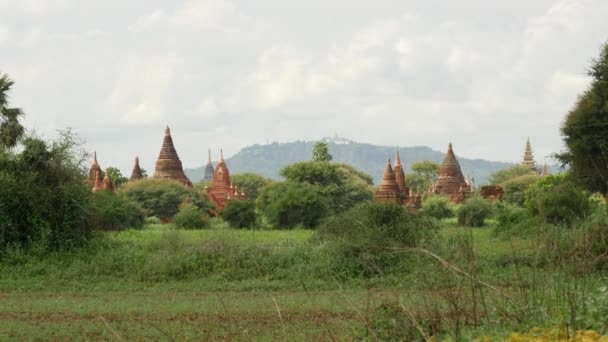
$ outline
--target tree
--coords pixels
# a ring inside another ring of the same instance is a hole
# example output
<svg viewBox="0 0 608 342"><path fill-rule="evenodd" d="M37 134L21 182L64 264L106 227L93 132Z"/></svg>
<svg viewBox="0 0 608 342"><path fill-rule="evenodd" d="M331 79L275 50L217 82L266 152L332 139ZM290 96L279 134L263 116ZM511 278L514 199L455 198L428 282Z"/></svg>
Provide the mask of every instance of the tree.
<svg viewBox="0 0 608 342"><path fill-rule="evenodd" d="M290 229L300 225L307 228L313 228L317 226L326 215L328 211L326 200L319 190L319 187L307 184L287 182L269 184L261 192L256 203L261 212L263 212L271 224L280 229Z"/></svg>
<svg viewBox="0 0 608 342"><path fill-rule="evenodd" d="M504 189L504 193L503 200L508 203L514 204L520 206L524 205L525 195L530 186L536 182L540 177L533 173L529 173L518 177L512 178L502 183Z"/></svg>
<svg viewBox="0 0 608 342"><path fill-rule="evenodd" d="M265 186L273 182L271 179L266 178L254 173L243 173L241 174L237 174L231 175L231 179L234 184L238 186L239 191L245 192L248 199L255 200L258 195L260 190Z"/></svg>
<svg viewBox="0 0 608 342"><path fill-rule="evenodd" d="M328 144L323 142L317 142L314 147L313 150L313 156L312 160L314 161L327 162L331 161L334 157L329 153L328 148Z"/></svg>
<svg viewBox="0 0 608 342"><path fill-rule="evenodd" d="M405 179L406 183L410 187L424 191L430 187L439 174L440 165L434 162L430 161L422 161L412 164L411 169L412 173L407 174Z"/></svg>
<svg viewBox="0 0 608 342"><path fill-rule="evenodd" d="M489 178L489 183L492 185L503 185L506 181L526 175L533 175L534 173L533 171L527 168L518 165L505 169L499 170L491 174Z"/></svg>
<svg viewBox="0 0 608 342"><path fill-rule="evenodd" d="M573 177L589 191L594 192L608 193L608 42L602 48L599 58L594 60L587 74L592 78L592 82L588 89L580 96L575 106L568 114L561 128L562 137L566 147L566 151L556 156L562 164L569 166Z"/></svg>
<svg viewBox="0 0 608 342"><path fill-rule="evenodd" d="M371 177L349 165L315 161L310 161L292 164L286 167L281 170L281 175L291 182L318 186L319 190L327 200L332 211L339 213L353 207L362 202L371 200L373 195L373 187Z"/></svg>
<svg viewBox="0 0 608 342"><path fill-rule="evenodd" d="M105 171L113 182L116 187L120 187L122 184L127 183L129 179L123 176L121 172L118 168L114 167L108 167Z"/></svg>
<svg viewBox="0 0 608 342"><path fill-rule="evenodd" d="M255 202L250 199L245 200L234 200L228 201L222 212L222 218L233 228L254 228L256 224L257 217L255 207Z"/></svg>
<svg viewBox="0 0 608 342"><path fill-rule="evenodd" d="M14 147L23 136L25 132L24 127L20 124L19 120L24 114L20 108L11 108L8 104L8 93L14 84L14 82L5 73L4 75L0 73L0 148L5 149L10 149Z"/></svg>

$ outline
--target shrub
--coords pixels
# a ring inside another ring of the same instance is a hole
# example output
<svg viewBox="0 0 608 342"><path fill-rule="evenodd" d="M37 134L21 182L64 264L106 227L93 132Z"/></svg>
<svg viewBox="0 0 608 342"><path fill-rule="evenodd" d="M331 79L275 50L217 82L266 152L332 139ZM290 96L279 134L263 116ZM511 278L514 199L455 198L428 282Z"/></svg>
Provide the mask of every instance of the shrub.
<svg viewBox="0 0 608 342"><path fill-rule="evenodd" d="M117 195L107 192L100 192L93 195L92 207L89 218L91 225L96 228L113 230L117 229L134 228L140 228L144 225L145 215L145 211L135 202L123 196Z"/></svg>
<svg viewBox="0 0 608 342"><path fill-rule="evenodd" d="M292 164L282 169L281 174L290 182L315 186L322 195L327 201L328 208L335 213L340 213L355 206L360 203L371 200L373 196L373 189L371 177L349 165L315 161L309 161Z"/></svg>
<svg viewBox="0 0 608 342"><path fill-rule="evenodd" d="M541 222L533 218L530 210L513 205L506 204L502 206L498 206L495 210L495 217L497 221L497 224L493 231L493 235L501 235L504 237L517 236L524 237L536 233Z"/></svg>
<svg viewBox="0 0 608 342"><path fill-rule="evenodd" d="M49 143L37 138L26 138L23 142L22 153L9 153L0 151L0 250L9 245L26 246L35 244L40 251L78 244L86 240L89 235L91 226L87 223L87 216L90 206L92 194L81 171L76 152L77 144L73 135L68 132L63 134L60 140Z"/></svg>
<svg viewBox="0 0 608 342"><path fill-rule="evenodd" d="M135 182L126 184L119 189L119 193L136 202L144 208L148 216L154 216L158 217L162 220L167 220L174 216L179 210L179 205L185 201L194 205L204 211L208 211L213 207L207 196L200 190L191 189L176 181L165 179L146 179Z"/></svg>
<svg viewBox="0 0 608 342"><path fill-rule="evenodd" d="M322 197L318 187L306 184L302 184L289 182L271 184L263 189L256 202L259 209L263 212L270 223L274 226L281 229L291 229L299 225L309 228L313 228L318 225L328 212L326 200Z"/></svg>
<svg viewBox="0 0 608 342"><path fill-rule="evenodd" d="M201 229L207 227L208 221L205 215L201 209L194 205L189 203L184 203L186 204L182 205L178 213L174 216L173 221L176 227L190 229Z"/></svg>
<svg viewBox="0 0 608 342"><path fill-rule="evenodd" d="M458 207L457 212L458 223L462 225L476 227L480 227L484 225L485 219L489 217L492 213L492 207L490 203L486 200L480 197L476 196L467 200L464 204Z"/></svg>
<svg viewBox="0 0 608 342"><path fill-rule="evenodd" d="M232 200L227 203L222 213L222 218L233 228L254 228L256 224L256 218L255 203L251 200Z"/></svg>
<svg viewBox="0 0 608 342"><path fill-rule="evenodd" d="M525 198L525 194L528 188L540 178L536 175L532 174L527 174L514 178L510 179L506 181L502 184L504 191L503 199L506 203L513 204L520 206L524 205Z"/></svg>
<svg viewBox="0 0 608 342"><path fill-rule="evenodd" d="M150 216L145 218L145 224L150 225L157 224L161 224L162 222L158 217L154 216Z"/></svg>
<svg viewBox="0 0 608 342"><path fill-rule="evenodd" d="M564 222L569 223L576 219L583 218L591 214L592 208L589 196L586 192L575 185L565 177L561 175L555 176L550 175L542 178L537 182L532 185L526 193L526 206L539 216L552 223L559 223Z"/></svg>
<svg viewBox="0 0 608 342"><path fill-rule="evenodd" d="M424 201L423 200L421 212L426 215L440 220L446 218L454 216L452 205L448 197L444 196L431 196Z"/></svg>
<svg viewBox="0 0 608 342"><path fill-rule="evenodd" d="M400 261L407 258L407 254L394 249L406 247L416 247L429 239L439 226L436 220L417 213L413 213L401 206L388 203L369 202L360 205L340 215L329 218L316 232L314 239L318 241L327 241L334 255L332 259L337 272L346 276L355 275L372 276L384 273L392 268L397 267Z"/></svg>
<svg viewBox="0 0 608 342"><path fill-rule="evenodd" d="M245 192L248 199L255 201L258 197L259 193L263 187L273 182L271 179L266 178L254 173L243 173L241 174L237 174L231 175L231 179L234 184L237 185L240 192Z"/></svg>

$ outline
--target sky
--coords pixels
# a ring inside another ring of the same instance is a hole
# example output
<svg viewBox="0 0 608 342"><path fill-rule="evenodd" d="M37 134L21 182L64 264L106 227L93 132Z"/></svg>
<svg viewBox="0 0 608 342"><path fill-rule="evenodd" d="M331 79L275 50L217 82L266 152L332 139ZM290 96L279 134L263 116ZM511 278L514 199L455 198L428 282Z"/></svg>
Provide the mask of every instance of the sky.
<svg viewBox="0 0 608 342"><path fill-rule="evenodd" d="M56 131L70 126L85 142L85 149L96 150L101 167L116 166L129 175L136 154L146 170L153 170L166 125L170 125L175 145L185 168L205 165L208 147L216 160L222 147L227 158L250 144L315 139L336 135L356 141L383 145L428 146L443 152L451 141L458 156L513 162L521 160L526 139L529 135L538 162L563 148L558 127L591 80L585 75L592 59L599 55L601 44L608 41L608 0L521 0L499 1L475 0L312 0L302 1L280 0L103 0L0 0L0 72L8 74L16 83L11 93L11 105L24 108L26 129L47 138L57 137Z"/></svg>

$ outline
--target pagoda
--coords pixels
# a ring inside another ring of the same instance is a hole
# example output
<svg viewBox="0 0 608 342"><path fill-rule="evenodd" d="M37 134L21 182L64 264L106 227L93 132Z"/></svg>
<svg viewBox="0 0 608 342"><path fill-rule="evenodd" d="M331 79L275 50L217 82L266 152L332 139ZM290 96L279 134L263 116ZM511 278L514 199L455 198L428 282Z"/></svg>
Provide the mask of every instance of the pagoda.
<svg viewBox="0 0 608 342"><path fill-rule="evenodd" d="M139 163L139 159L137 156L135 159L134 169L133 167L132 173L130 177L129 182L132 182L140 180L144 178Z"/></svg>
<svg viewBox="0 0 608 342"><path fill-rule="evenodd" d="M220 158L215 168L210 186L205 186L205 189L211 201L215 204L218 211L222 211L227 201L234 199L245 199L246 197L244 192L239 193L238 187L233 185L230 180L230 174L223 157L223 152L221 149L220 154Z"/></svg>
<svg viewBox="0 0 608 342"><path fill-rule="evenodd" d="M204 175L202 179L202 181L206 182L214 180L213 179L214 171L214 167L211 160L211 155L210 150L209 148L208 155L208 162L206 166L204 171Z"/></svg>
<svg viewBox="0 0 608 342"><path fill-rule="evenodd" d="M100 169L96 171L94 176L95 178L92 189L93 192L99 192L104 190L104 186L101 175L101 171Z"/></svg>
<svg viewBox="0 0 608 342"><path fill-rule="evenodd" d="M97 159L96 150L93 157L93 161L89 170L88 180L91 187L94 187L96 184L96 177L98 173L101 178L102 171Z"/></svg>
<svg viewBox="0 0 608 342"><path fill-rule="evenodd" d="M152 178L165 179L171 179L176 180L184 184L185 186L192 187L192 184L183 171L182 164L174 146L168 125L165 130L164 139L156 165L155 172Z"/></svg>
<svg viewBox="0 0 608 342"><path fill-rule="evenodd" d="M390 162L390 158L389 158L386 165L382 180L373 197L375 201L386 202L391 202L399 204L403 204L403 202L397 179Z"/></svg>
<svg viewBox="0 0 608 342"><path fill-rule="evenodd" d="M464 177L459 164L453 151L452 144L450 143L442 164L439 171L439 175L433 187L432 191L434 194L445 195L449 196L451 200L458 203L463 201L471 191L471 187L466 181Z"/></svg>
<svg viewBox="0 0 608 342"><path fill-rule="evenodd" d="M395 178L402 201L402 203L406 203L408 200L409 190L405 183L405 176L403 168L401 162L399 153L397 150L396 154L395 161L393 169L395 176Z"/></svg>
<svg viewBox="0 0 608 342"><path fill-rule="evenodd" d="M529 137L528 137L525 148L524 157L522 163L522 167L526 168L532 170L530 171L539 172L536 168L531 146Z"/></svg>

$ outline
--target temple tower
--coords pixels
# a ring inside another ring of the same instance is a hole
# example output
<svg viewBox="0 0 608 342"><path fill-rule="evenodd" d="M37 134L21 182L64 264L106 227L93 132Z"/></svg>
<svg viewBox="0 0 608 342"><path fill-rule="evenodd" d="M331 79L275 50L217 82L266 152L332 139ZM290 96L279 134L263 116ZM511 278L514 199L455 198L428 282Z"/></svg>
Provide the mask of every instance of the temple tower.
<svg viewBox="0 0 608 342"><path fill-rule="evenodd" d="M454 201L458 201L458 197L461 192L466 193L469 187L463 175L459 164L453 151L452 144L450 143L442 164L439 171L439 176L435 183L433 188L435 194L447 195Z"/></svg>
<svg viewBox="0 0 608 342"><path fill-rule="evenodd" d="M208 193L211 200L215 203L217 208L219 211L223 210L226 200L232 198L234 195L234 190L232 184L230 180L230 176L229 171L225 163L223 156L223 152L221 149L220 154L220 158L216 166L210 186L206 187Z"/></svg>
<svg viewBox="0 0 608 342"><path fill-rule="evenodd" d="M144 178L139 163L139 159L137 156L135 159L135 163L133 168L132 173L129 180L131 182L143 179Z"/></svg>
<svg viewBox="0 0 608 342"><path fill-rule="evenodd" d="M168 125L166 128L163 142L156 165L155 172L153 176L154 178L165 179L172 179L180 182L189 187L193 185L183 171L182 164L174 146Z"/></svg>
<svg viewBox="0 0 608 342"><path fill-rule="evenodd" d="M395 174L391 165L389 157L387 163L383 177L379 186L374 195L374 200L384 202L393 202L401 205L401 199L399 187L396 180Z"/></svg>
<svg viewBox="0 0 608 342"><path fill-rule="evenodd" d="M95 150L93 158L93 161L89 170L88 180L92 189L96 184L96 178L98 172L101 178L102 171L100 166L97 160L96 152Z"/></svg>
<svg viewBox="0 0 608 342"><path fill-rule="evenodd" d="M535 163L533 155L529 137L528 136L525 148L524 156L522 164L522 167L527 168L531 170L536 172Z"/></svg>
<svg viewBox="0 0 608 342"><path fill-rule="evenodd" d="M399 153L397 150L396 154L395 161L393 169L395 175L395 179L398 187L400 196L403 203L407 202L408 196L408 189L405 183L405 177L403 168L401 162Z"/></svg>
<svg viewBox="0 0 608 342"><path fill-rule="evenodd" d="M99 192L104 190L104 185L101 176L101 170L97 170L95 173L94 177L95 177L94 183L92 189L93 192Z"/></svg>
<svg viewBox="0 0 608 342"><path fill-rule="evenodd" d="M208 163L207 163L204 171L204 175L202 181L212 181L213 179L214 171L214 167L211 158L210 150L209 148L208 157Z"/></svg>

